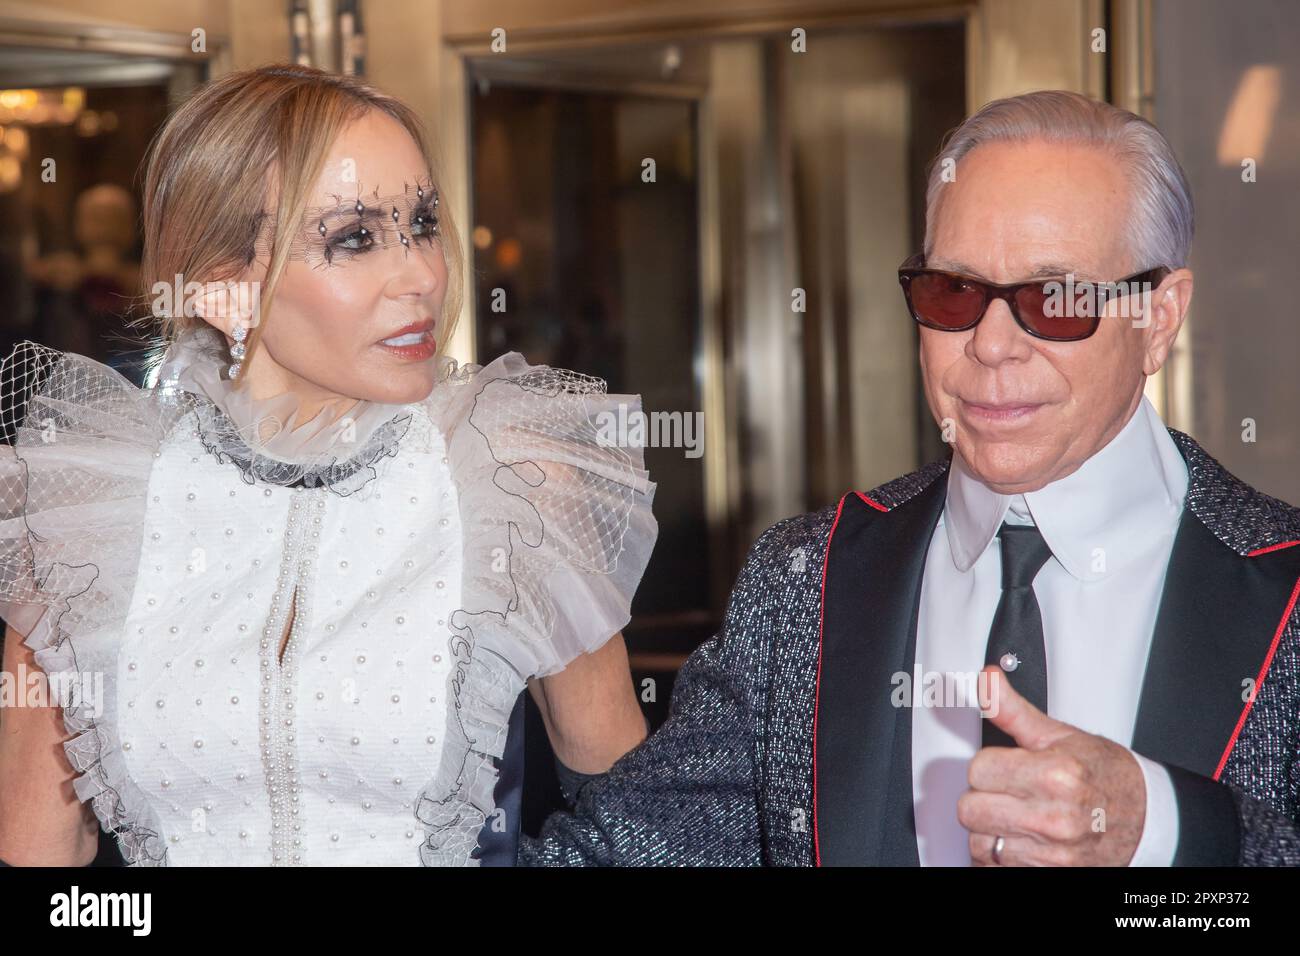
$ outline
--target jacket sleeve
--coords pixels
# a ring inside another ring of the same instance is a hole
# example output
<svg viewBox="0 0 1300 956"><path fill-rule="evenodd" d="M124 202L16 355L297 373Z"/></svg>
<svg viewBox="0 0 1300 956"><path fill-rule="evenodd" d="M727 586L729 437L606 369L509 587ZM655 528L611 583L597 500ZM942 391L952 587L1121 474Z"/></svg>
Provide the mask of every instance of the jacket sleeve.
<svg viewBox="0 0 1300 956"><path fill-rule="evenodd" d="M573 813L556 813L547 819L539 837L522 841L519 865L679 865L756 866L762 863L758 797L757 730L762 724L772 620L763 603L773 556L771 552L777 526L764 533L753 547L731 595L722 631L691 654L678 673L667 722L652 736L616 763L607 774L582 787Z"/></svg>
<svg viewBox="0 0 1300 956"><path fill-rule="evenodd" d="M1291 817L1234 785L1214 780L1178 767L1165 765L1170 774L1178 807L1179 836L1173 866L1300 866L1300 828Z"/></svg>
<svg viewBox="0 0 1300 956"><path fill-rule="evenodd" d="M1265 802L1253 797L1234 787L1229 787L1236 808L1241 834L1238 862L1240 866L1300 866L1300 829L1295 821Z"/></svg>

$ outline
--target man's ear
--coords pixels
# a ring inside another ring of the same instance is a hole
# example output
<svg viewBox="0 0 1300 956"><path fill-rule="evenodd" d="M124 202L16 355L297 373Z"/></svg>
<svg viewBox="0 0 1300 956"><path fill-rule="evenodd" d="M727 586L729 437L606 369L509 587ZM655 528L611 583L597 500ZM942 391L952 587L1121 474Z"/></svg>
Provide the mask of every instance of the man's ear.
<svg viewBox="0 0 1300 956"><path fill-rule="evenodd" d="M1180 268L1168 274L1152 293L1146 314L1147 324L1144 333L1143 373L1149 376L1155 374L1165 363L1184 322L1192 298L1194 282L1192 270L1185 268Z"/></svg>

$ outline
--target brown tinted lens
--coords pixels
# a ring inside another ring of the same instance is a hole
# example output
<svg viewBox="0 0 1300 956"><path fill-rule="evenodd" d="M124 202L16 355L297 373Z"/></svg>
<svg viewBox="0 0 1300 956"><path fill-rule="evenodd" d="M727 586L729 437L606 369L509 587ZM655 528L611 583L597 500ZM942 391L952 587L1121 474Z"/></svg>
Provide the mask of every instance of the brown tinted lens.
<svg viewBox="0 0 1300 956"><path fill-rule="evenodd" d="M1027 286L1017 291L1016 300L1021 319L1031 330L1045 337L1061 340L1079 339L1089 336L1095 329L1096 320L1091 313L1096 303L1089 297L1081 294L1073 298L1066 295L1066 285L1058 280L1050 280L1044 283Z"/></svg>
<svg viewBox="0 0 1300 956"><path fill-rule="evenodd" d="M924 324L941 329L956 330L969 326L979 318L985 303L984 293L980 288L957 277L936 273L923 273L913 277L910 283L910 291L913 310Z"/></svg>

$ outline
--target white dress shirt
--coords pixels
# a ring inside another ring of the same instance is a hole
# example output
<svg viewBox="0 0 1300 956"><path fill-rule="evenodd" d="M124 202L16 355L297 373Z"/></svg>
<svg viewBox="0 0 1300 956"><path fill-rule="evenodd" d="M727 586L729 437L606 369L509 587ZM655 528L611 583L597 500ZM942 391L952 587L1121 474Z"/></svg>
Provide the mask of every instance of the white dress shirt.
<svg viewBox="0 0 1300 956"><path fill-rule="evenodd" d="M1187 466L1154 409L1145 398L1120 432L1075 472L1036 491L1013 496L996 493L973 477L956 454L950 467L945 507L927 553L919 610L914 688L975 673L983 668L988 638L1001 593L1001 551L996 535L1002 523L1035 524L1053 553L1033 582L1042 617L1048 672L1048 715L1126 746L1131 743L1149 650L1167 567L1188 487ZM912 775L920 865L970 865L969 834L956 818L957 800L968 789L967 766L982 744L978 703L958 698L958 706L913 706L912 714ZM1138 755L1146 787L1146 815L1141 841L1129 865L1170 865L1178 839L1177 808L1169 775L1161 765Z"/></svg>

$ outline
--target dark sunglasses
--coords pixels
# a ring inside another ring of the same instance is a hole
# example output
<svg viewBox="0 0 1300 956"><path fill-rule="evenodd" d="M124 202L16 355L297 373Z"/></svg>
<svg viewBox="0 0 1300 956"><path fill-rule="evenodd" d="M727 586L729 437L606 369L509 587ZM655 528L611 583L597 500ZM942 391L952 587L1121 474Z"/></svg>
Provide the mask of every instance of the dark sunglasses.
<svg viewBox="0 0 1300 956"><path fill-rule="evenodd" d="M918 324L937 330L958 332L971 329L981 321L994 298L1006 302L1017 324L1033 337L1053 341L1076 341L1088 338L1096 331L1108 301L1145 291L1158 285L1170 271L1167 267L1158 267L1109 283L1074 282L1075 290L1084 289L1095 297L1086 314L1078 314L1066 297L1069 288L1061 277L1009 284L995 284L967 275L925 268L923 254L915 254L901 265L898 275L910 313Z"/></svg>

